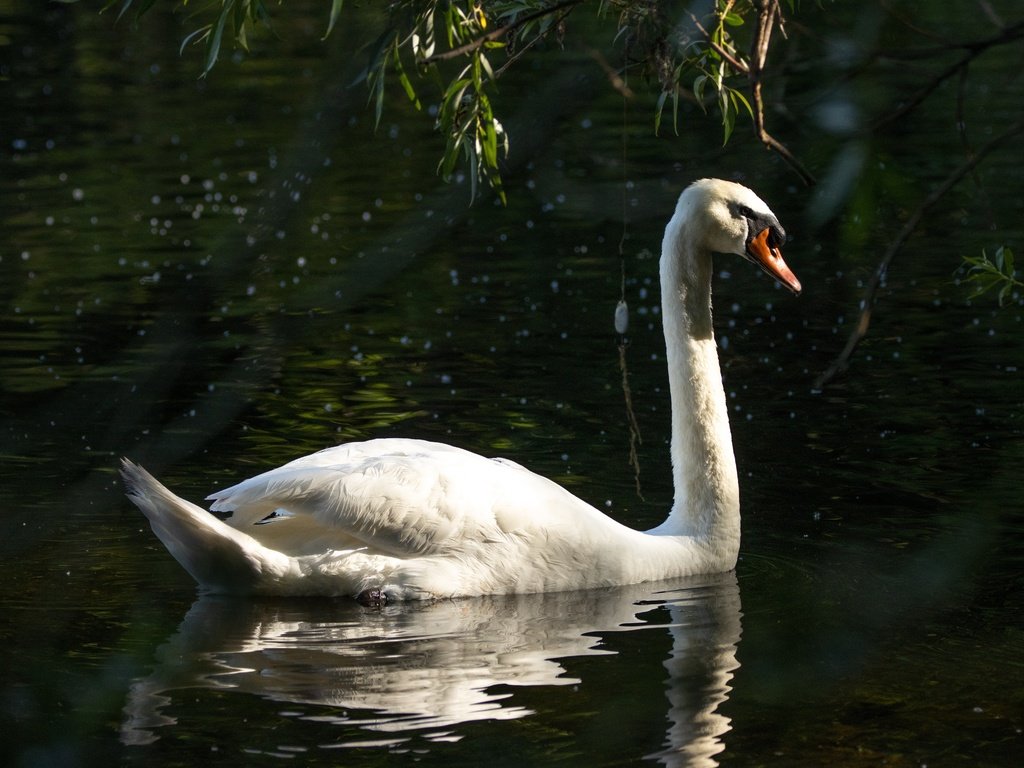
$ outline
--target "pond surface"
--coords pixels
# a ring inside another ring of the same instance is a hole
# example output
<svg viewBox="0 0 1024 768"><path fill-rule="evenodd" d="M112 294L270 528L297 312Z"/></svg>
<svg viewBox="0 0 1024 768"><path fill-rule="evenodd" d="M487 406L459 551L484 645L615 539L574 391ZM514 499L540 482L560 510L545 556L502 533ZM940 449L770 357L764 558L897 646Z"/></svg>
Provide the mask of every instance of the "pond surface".
<svg viewBox="0 0 1024 768"><path fill-rule="evenodd" d="M823 180L813 192L740 130L723 150L718 127L691 108L680 136L651 136L650 97L624 105L587 51L552 52L501 85L511 136L508 207L469 201L466 183L442 184L434 173L441 146L428 118L395 100L375 132L353 56L368 9L353 9L350 25L322 44L323 4L300 4L250 56L227 57L207 80L197 80L198 54L177 55L186 20L155 12L137 28L85 7L0 1L0 200L0 370L3 656L4 765L382 764L394 758L440 765L1015 765L1024 748L1024 515L1020 498L1024 348L1021 299L973 298L955 276L962 256L1022 245L1021 140L1000 149L935 207L892 262L867 335L846 373L820 392L812 384L844 345L870 274L910 213L964 156L954 124L955 82L893 130L866 134L835 127L835 115L877 108L919 87L914 66L823 93L794 75L789 106L800 118L777 129ZM806 289L794 299L737 259L717 263L715 313L743 493L744 545L735 574L601 591L366 609L348 600L250 601L200 597L123 494L115 466L127 454L188 499L341 440L397 435L437 439L527 464L634 528L659 524L670 504L666 376L657 301L657 251L678 191L704 174L744 180L768 201L792 235L786 258ZM978 142L1016 120L1024 89L994 56L976 61L966 96ZM624 267L632 319L626 356L641 435L639 497L632 468L613 317ZM879 20L810 11L825 39L855 45ZM965 11L959 27L968 39L985 34L985 20Z"/></svg>

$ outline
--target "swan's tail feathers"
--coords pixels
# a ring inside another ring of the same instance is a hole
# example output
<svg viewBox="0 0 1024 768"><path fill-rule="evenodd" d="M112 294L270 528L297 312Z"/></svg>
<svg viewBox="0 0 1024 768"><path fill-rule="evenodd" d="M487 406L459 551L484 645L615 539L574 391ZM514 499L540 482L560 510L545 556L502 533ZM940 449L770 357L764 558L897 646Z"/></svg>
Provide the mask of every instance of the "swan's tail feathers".
<svg viewBox="0 0 1024 768"><path fill-rule="evenodd" d="M253 538L226 525L209 512L175 495L144 469L124 458L121 470L128 498L147 516L153 530L176 560L186 569L205 591L232 594L245 594L260 591L261 585L279 580L291 569L291 559L281 553L263 547Z"/></svg>

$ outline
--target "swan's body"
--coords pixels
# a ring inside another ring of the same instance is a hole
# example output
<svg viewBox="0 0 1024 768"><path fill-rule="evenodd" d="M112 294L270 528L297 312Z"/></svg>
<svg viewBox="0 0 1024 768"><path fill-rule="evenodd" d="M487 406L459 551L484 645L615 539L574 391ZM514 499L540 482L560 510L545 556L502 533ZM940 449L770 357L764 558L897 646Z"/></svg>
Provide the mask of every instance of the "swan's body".
<svg viewBox="0 0 1024 768"><path fill-rule="evenodd" d="M356 595L373 601L567 590L643 582L733 569L738 554L740 535L739 489L716 348L712 330L710 297L712 252L735 252L754 261L797 293L801 288L777 249L786 236L774 215L753 192L735 183L705 179L686 188L666 229L661 260L662 304L672 405L672 459L675 493L673 508L663 525L643 533L619 524L549 480L506 460L486 458L443 444L407 439L383 439L342 445L307 456L210 496L213 511L233 513L224 521L173 494L141 468L125 460L123 470L130 494L167 548L207 592L286 595Z"/></svg>

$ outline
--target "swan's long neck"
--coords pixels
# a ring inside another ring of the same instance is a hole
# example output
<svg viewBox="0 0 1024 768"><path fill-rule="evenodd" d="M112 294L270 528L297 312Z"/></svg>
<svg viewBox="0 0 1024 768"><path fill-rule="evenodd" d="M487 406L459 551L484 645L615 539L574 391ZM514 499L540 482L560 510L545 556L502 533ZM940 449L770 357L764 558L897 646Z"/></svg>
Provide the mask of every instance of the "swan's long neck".
<svg viewBox="0 0 1024 768"><path fill-rule="evenodd" d="M738 479L728 420L727 408L712 325L711 304L712 259L710 251L702 244L698 218L687 216L681 209L666 229L660 266L663 319L670 387L672 419L671 454L675 494L673 508L666 522L653 531L660 534L691 536L700 541L714 557L735 561L740 535Z"/></svg>

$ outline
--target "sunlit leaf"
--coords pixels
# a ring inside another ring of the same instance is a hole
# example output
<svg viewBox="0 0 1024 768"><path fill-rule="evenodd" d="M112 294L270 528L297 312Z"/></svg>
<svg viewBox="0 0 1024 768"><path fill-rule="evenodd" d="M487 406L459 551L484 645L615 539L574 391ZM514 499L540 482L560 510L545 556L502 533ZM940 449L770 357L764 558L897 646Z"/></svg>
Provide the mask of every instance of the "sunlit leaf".
<svg viewBox="0 0 1024 768"><path fill-rule="evenodd" d="M742 104L751 118L753 118L753 110L751 105L743 93L740 90L730 89L730 95L733 102L733 106L737 108L738 111L737 103Z"/></svg>
<svg viewBox="0 0 1024 768"><path fill-rule="evenodd" d="M481 51L478 57L480 65L490 80L494 80L495 76L489 61L485 55Z"/></svg>
<svg viewBox="0 0 1024 768"><path fill-rule="evenodd" d="M723 107L722 114L722 122L724 135L723 140L723 145L727 144L735 126L735 120L736 114L735 110Z"/></svg>
<svg viewBox="0 0 1024 768"><path fill-rule="evenodd" d="M422 110L422 105L418 97L412 82L401 63L401 58L396 47L393 54L392 64L399 81L403 88L409 100L417 110Z"/></svg>

